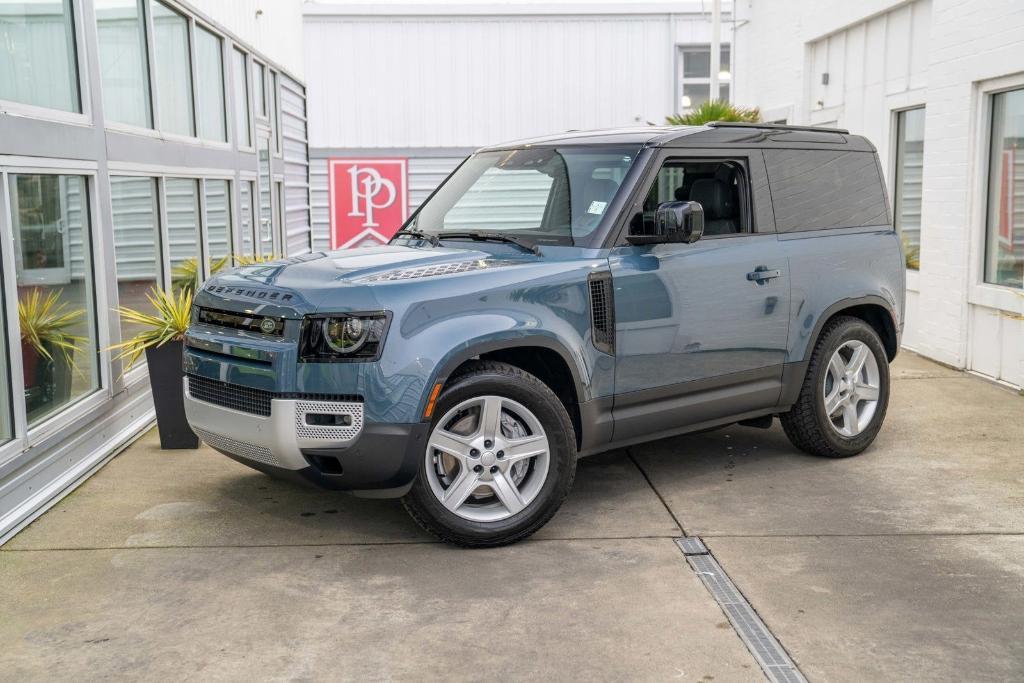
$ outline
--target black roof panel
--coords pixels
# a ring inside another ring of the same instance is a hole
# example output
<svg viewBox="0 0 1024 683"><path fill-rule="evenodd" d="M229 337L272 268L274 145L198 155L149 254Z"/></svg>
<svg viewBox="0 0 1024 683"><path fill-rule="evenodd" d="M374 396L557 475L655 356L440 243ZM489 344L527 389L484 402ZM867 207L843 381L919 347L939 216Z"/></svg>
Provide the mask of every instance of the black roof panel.
<svg viewBox="0 0 1024 683"><path fill-rule="evenodd" d="M862 136L852 135L843 129L749 123L714 122L704 126L641 126L582 131L576 130L486 146L478 151L513 149L536 146L607 145L619 144L658 147L714 147L720 145L741 145L755 147L789 147L812 148L822 145L833 148L840 146L851 151L875 151L874 146Z"/></svg>

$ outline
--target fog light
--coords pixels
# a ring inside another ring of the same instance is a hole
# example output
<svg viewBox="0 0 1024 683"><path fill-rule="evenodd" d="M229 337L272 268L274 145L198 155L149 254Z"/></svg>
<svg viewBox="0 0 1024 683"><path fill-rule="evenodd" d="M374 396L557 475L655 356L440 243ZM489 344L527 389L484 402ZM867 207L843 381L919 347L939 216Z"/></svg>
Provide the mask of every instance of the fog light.
<svg viewBox="0 0 1024 683"><path fill-rule="evenodd" d="M346 427L352 424L352 415L345 414L307 413L305 417L305 423L309 426Z"/></svg>

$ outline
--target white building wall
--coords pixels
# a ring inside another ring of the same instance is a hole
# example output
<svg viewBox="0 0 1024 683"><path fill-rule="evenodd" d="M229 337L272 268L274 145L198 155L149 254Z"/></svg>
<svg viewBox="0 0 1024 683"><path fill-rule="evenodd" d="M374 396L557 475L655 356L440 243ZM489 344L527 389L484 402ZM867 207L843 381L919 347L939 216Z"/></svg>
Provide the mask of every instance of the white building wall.
<svg viewBox="0 0 1024 683"><path fill-rule="evenodd" d="M402 6L317 3L306 5L306 78L309 95L311 148L405 148L474 147L507 140L574 129L598 128L659 122L675 111L675 44L710 43L709 4L691 0L676 3L474 4L447 6ZM726 14L722 41L731 39L731 18Z"/></svg>
<svg viewBox="0 0 1024 683"><path fill-rule="evenodd" d="M984 107L988 90L1024 83L1024 4L1013 0L989 0L982 2L869 0L855 3L838 0L747 0L737 3L735 101L760 106L766 120L784 119L794 124L837 125L867 136L878 148L892 193L895 111L926 104L920 272L908 272L907 324L904 345L949 364L974 370L1018 386L1024 385L1024 324L1004 314L1021 310L1021 299L1005 288L982 284L988 113Z"/></svg>
<svg viewBox="0 0 1024 683"><path fill-rule="evenodd" d="M677 46L711 43L710 3L699 0L672 2L537 2L514 0L504 3L383 2L364 4L318 2L305 5L305 49L309 126L311 197L315 249L328 247L329 211L326 159L335 156L393 156L409 158L410 212L475 148L499 142L574 129L603 128L659 123L678 110ZM722 43L732 41L731 2L723 2Z"/></svg>

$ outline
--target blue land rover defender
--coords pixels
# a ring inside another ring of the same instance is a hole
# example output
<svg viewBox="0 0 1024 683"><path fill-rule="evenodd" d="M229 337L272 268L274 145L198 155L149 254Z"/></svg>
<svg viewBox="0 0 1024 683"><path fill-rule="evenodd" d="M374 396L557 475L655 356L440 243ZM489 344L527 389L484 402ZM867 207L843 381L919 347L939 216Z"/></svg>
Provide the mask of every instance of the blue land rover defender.
<svg viewBox="0 0 1024 683"><path fill-rule="evenodd" d="M867 140L843 130L726 123L697 126L575 132L484 148L466 159L420 207L387 246L309 255L239 268L208 280L197 294L184 356L187 419L203 442L255 469L368 496L398 497L421 526L447 541L469 546L492 546L521 540L549 521L571 489L577 458L623 446L738 422L767 428L777 415L794 446L815 455L845 458L867 449L882 425L889 396L889 363L897 353L903 321L904 264L875 149Z"/></svg>

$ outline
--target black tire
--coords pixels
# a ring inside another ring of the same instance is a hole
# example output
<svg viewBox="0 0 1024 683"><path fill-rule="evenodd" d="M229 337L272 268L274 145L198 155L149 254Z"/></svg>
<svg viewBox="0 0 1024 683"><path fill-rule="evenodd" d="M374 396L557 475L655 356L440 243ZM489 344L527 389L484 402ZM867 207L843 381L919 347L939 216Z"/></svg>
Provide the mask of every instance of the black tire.
<svg viewBox="0 0 1024 683"><path fill-rule="evenodd" d="M467 365L464 370L450 381L441 394L433 412L432 432L443 416L453 407L470 398L489 395L501 396L517 402L532 412L540 422L548 439L550 459L547 477L535 498L523 509L509 518L492 522L479 522L460 517L442 505L427 481L427 453L423 453L420 459L418 476L409 492L402 500L403 505L416 522L427 531L444 541L465 547L493 547L510 544L526 538L546 524L557 511L571 489L575 475L577 454L575 433L566 408L550 388L533 375L508 364L490 361L478 361Z"/></svg>
<svg viewBox="0 0 1024 683"><path fill-rule="evenodd" d="M797 401L788 412L780 415L780 421L787 436L793 445L810 454L826 457L841 458L859 454L873 442L884 421L890 390L890 379L887 355L879 335L869 324L858 318L842 316L830 320L823 329L814 349ZM879 370L879 396L874 415L868 425L856 436L846 437L834 428L826 413L824 399L825 374L831 358L839 347L851 340L862 341L874 356Z"/></svg>

